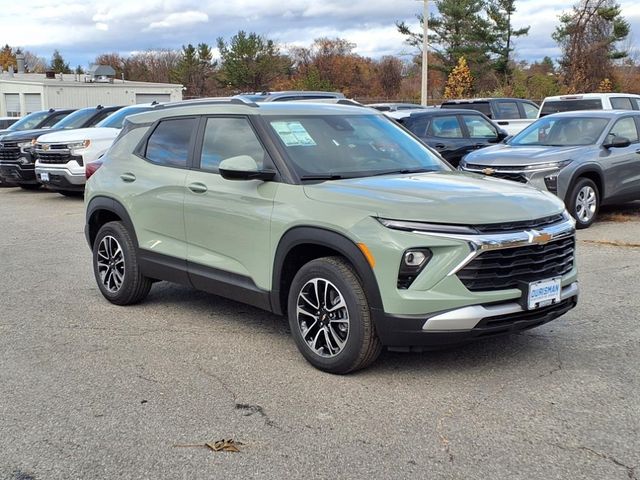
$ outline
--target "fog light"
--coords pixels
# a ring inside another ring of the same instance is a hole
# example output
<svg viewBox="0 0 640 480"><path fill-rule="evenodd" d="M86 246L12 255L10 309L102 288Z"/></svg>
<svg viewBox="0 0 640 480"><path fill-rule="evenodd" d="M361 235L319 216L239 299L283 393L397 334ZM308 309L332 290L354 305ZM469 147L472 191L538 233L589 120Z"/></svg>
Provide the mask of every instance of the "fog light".
<svg viewBox="0 0 640 480"><path fill-rule="evenodd" d="M407 250L403 255L399 270L397 282L397 288L402 289L407 289L428 263L432 255L431 250L424 248L420 249L415 249Z"/></svg>

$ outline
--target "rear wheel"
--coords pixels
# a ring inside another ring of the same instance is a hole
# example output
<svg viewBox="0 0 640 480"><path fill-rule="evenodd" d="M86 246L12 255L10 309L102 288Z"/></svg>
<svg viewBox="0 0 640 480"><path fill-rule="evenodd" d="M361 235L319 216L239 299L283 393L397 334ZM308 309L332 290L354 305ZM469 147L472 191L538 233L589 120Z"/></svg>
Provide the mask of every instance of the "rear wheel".
<svg viewBox="0 0 640 480"><path fill-rule="evenodd" d="M147 296L153 282L141 274L137 258L135 246L129 233L121 222L109 222L100 228L93 245L93 260L94 274L99 288L104 297L111 302L118 305L127 305L139 302Z"/></svg>
<svg viewBox="0 0 640 480"><path fill-rule="evenodd" d="M344 374L366 367L376 359L381 351L381 345L376 333L368 302L360 280L351 265L340 257L325 257L308 262L297 273L290 288L288 302L288 314L291 331L298 348L307 361L320 370L338 374Z"/></svg>
<svg viewBox="0 0 640 480"><path fill-rule="evenodd" d="M35 190L40 189L42 185L38 183L34 184L19 184L20 188L24 189L25 190Z"/></svg>
<svg viewBox="0 0 640 480"><path fill-rule="evenodd" d="M573 216L576 221L576 228L581 229L589 227L595 220L599 208L600 200L600 195L597 186L591 179L582 177L577 180L570 191L567 197L566 202L569 213Z"/></svg>

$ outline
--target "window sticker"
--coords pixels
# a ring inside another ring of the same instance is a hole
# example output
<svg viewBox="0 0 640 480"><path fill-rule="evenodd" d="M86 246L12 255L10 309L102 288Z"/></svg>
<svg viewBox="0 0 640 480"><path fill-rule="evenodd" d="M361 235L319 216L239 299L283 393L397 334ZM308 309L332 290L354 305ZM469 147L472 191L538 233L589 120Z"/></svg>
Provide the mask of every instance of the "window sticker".
<svg viewBox="0 0 640 480"><path fill-rule="evenodd" d="M271 124L274 129L286 146L316 146L315 142L300 122L287 122L283 121L281 122L272 122Z"/></svg>

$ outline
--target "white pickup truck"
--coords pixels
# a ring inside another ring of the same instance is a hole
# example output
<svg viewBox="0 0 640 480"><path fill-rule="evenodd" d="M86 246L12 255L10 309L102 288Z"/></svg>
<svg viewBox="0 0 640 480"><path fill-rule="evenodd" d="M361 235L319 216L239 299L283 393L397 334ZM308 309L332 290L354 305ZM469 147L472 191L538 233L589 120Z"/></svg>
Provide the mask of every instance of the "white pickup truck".
<svg viewBox="0 0 640 480"><path fill-rule="evenodd" d="M55 132L38 137L34 149L36 160L35 167L36 177L40 183L66 196L83 195L86 180L85 169L87 165L97 160L108 150L119 133L127 116L146 111L152 108L154 104L140 104L122 108L106 118L94 127Z"/></svg>
<svg viewBox="0 0 640 480"><path fill-rule="evenodd" d="M479 98L477 99L469 99L447 100L441 104L441 108L446 109L468 109L480 111L511 136L518 133L536 120L538 116L539 109L538 105L531 101L523 99L511 98Z"/></svg>

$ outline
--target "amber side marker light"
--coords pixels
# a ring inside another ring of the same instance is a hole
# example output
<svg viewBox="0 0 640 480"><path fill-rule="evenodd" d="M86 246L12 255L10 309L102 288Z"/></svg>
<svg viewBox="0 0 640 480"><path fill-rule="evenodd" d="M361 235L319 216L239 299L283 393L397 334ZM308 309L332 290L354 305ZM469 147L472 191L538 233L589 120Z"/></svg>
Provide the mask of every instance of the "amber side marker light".
<svg viewBox="0 0 640 480"><path fill-rule="evenodd" d="M375 268L375 259L373 255L365 243L357 243L358 248L359 248L365 257L371 268Z"/></svg>

